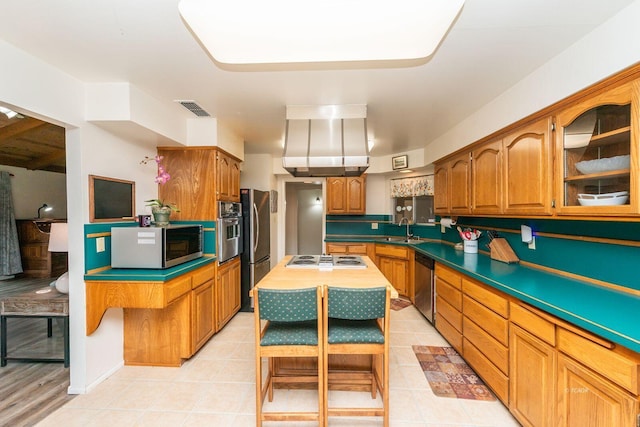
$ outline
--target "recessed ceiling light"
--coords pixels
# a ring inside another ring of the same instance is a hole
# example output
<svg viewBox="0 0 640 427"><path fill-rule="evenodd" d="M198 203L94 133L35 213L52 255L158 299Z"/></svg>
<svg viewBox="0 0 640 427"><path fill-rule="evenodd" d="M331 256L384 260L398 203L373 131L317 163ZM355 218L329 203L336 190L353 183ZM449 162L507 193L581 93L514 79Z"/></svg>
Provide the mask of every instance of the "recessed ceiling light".
<svg viewBox="0 0 640 427"><path fill-rule="evenodd" d="M393 2L378 0L326 0L315 2L295 0L235 0L181 0L179 4L180 14L191 30L217 62L231 64L252 64L411 60L429 57L435 50L461 10L465 0L397 0Z"/></svg>

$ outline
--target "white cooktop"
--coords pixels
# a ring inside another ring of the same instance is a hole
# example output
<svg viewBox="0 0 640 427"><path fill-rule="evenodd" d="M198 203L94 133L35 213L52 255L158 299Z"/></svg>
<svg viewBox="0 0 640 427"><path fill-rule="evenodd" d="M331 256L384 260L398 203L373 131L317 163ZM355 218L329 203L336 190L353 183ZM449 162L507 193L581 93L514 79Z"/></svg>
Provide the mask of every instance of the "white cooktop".
<svg viewBox="0 0 640 427"><path fill-rule="evenodd" d="M325 269L364 269L368 268L361 256L353 255L294 255L291 260L284 266L290 268Z"/></svg>

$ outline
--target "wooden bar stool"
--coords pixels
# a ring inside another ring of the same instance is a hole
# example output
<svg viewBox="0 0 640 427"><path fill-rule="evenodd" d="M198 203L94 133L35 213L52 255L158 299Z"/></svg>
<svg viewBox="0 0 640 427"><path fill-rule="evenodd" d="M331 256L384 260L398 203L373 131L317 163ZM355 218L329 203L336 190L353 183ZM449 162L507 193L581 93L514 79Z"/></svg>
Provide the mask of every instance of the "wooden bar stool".
<svg viewBox="0 0 640 427"><path fill-rule="evenodd" d="M325 289L325 296L323 305L324 351L324 376L325 422L331 416L383 416L383 426L389 427L389 322L390 291L387 287L367 288L343 288L330 286ZM372 356L372 371L360 373L348 372L331 374L331 379L342 376L359 383L359 377L365 376L370 381L372 398L376 399L376 390L380 391L383 407L349 408L328 408L328 388L329 380L328 363L330 354L367 354Z"/></svg>
<svg viewBox="0 0 640 427"><path fill-rule="evenodd" d="M322 287L312 287L303 289L285 290L261 289L254 290L254 312L256 336L255 346L256 352L256 427L261 426L263 421L317 421L320 426L324 425L324 416L322 322ZM269 401L273 401L273 386L274 382L295 382L302 383L317 382L318 396L318 410L314 412L263 412L263 404L267 391L269 395ZM300 375L274 376L274 366L273 359L279 357L317 357L317 375ZM263 386L262 358L269 358L267 377Z"/></svg>

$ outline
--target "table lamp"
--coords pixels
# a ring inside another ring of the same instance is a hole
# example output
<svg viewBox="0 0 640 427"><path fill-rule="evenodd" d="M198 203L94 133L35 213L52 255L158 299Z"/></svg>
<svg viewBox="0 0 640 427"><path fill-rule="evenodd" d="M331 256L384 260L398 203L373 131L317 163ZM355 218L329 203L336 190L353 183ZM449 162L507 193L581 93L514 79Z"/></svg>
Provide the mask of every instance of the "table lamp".
<svg viewBox="0 0 640 427"><path fill-rule="evenodd" d="M51 224L48 251L51 252L68 252L68 223L55 222ZM68 272L65 272L52 283L58 291L65 294L69 292L69 283Z"/></svg>

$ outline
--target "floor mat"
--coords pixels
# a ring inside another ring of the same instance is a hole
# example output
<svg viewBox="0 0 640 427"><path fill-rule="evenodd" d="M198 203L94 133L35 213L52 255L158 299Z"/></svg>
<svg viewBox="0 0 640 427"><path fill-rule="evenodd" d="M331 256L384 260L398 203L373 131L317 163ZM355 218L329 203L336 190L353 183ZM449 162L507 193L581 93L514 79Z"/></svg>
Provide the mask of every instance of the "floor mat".
<svg viewBox="0 0 640 427"><path fill-rule="evenodd" d="M497 400L489 389L454 349L450 347L422 346L414 345L413 349L432 390L436 396L477 400L493 401Z"/></svg>
<svg viewBox="0 0 640 427"><path fill-rule="evenodd" d="M391 298L390 308L396 311L398 311L403 309L413 304L409 300L402 298L393 298L392 300Z"/></svg>

